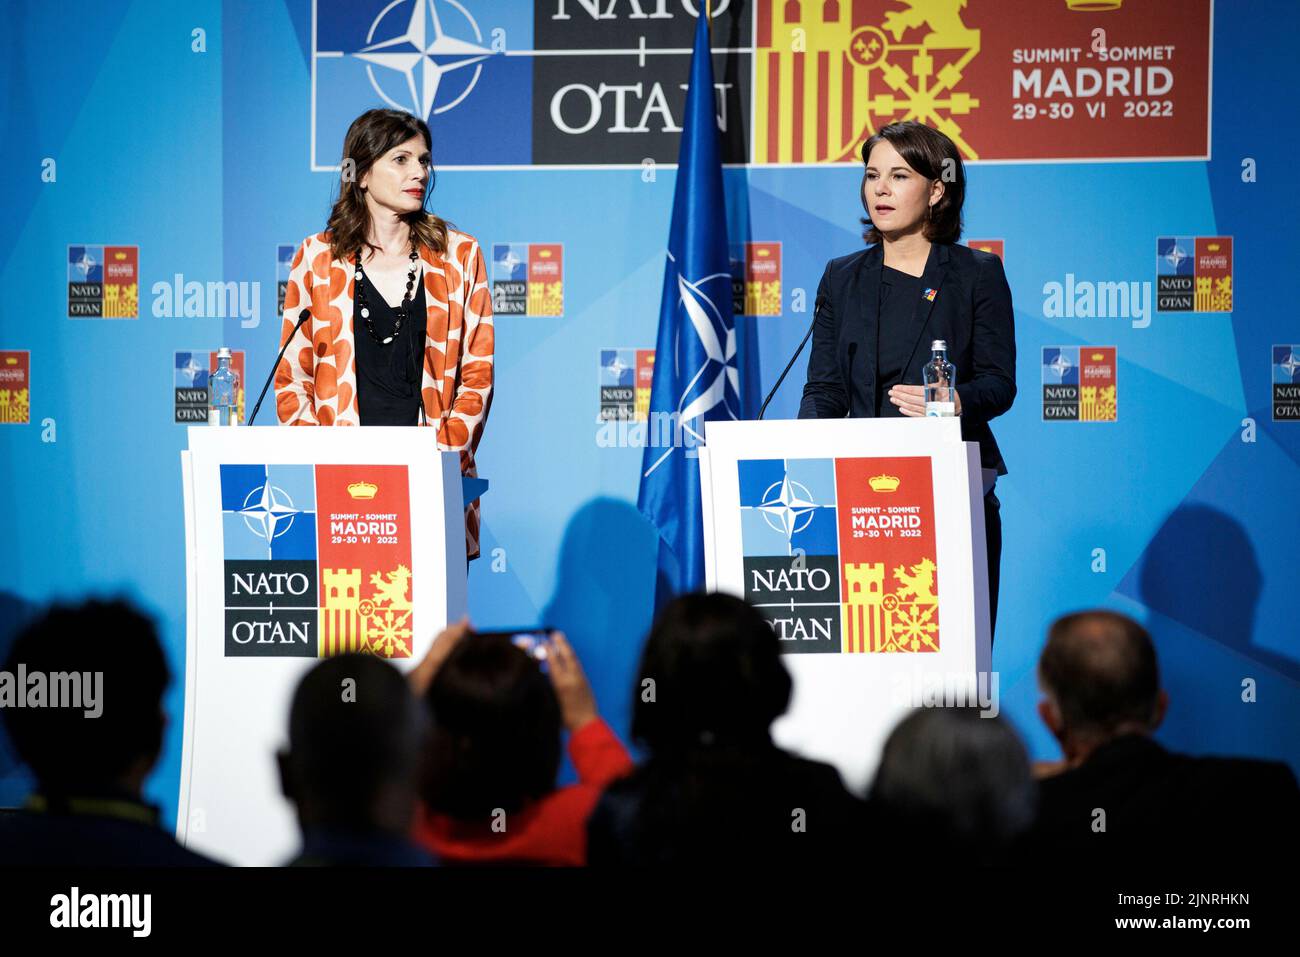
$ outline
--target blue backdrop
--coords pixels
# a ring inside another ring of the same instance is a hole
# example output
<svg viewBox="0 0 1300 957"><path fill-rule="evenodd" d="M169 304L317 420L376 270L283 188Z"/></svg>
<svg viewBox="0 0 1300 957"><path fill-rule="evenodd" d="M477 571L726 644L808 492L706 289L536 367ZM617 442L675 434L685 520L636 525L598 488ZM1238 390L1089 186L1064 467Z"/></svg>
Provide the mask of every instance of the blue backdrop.
<svg viewBox="0 0 1300 957"><path fill-rule="evenodd" d="M1172 707L1159 739L1176 749L1279 757L1300 771L1297 519L1287 518L1300 476L1300 424L1272 420L1272 346L1300 342L1285 264L1297 262L1300 204L1289 182L1299 138L1275 81L1300 36L1300 7L1290 0L1219 3L1214 16L1211 161L970 164L966 236L1002 238L1016 309L1019 399L994 425L1010 473L999 480L1005 538L997 647L1003 706L1040 759L1058 754L1035 715L1034 665L1048 621L1065 611L1101 605L1136 615L1154 634ZM244 349L251 389L261 386L277 347L276 248L323 228L338 173L312 170L312 136L326 139L318 165L337 163L340 107L316 123L312 78L351 115L380 100L328 72L313 55L313 5L305 0L258 3L103 2L68 5L8 1L0 54L4 75L0 271L0 350L30 353L30 422L0 425L0 530L5 572L0 592L3 637L44 601L94 592L127 592L157 615L176 676L184 672L184 575L179 458L186 428L175 421L176 352ZM481 169L498 150L500 165L526 166L533 132L483 108L433 145L439 172L431 207L484 243L563 243L563 316L497 316L497 391L478 460L492 487L483 506L482 556L470 574L471 616L483 628L544 622L566 630L583 660L606 716L625 734L636 659L651 617L654 533L635 510L641 448L610 446L599 424L601 349L653 349L675 175L671 166ZM858 168L731 165L725 173L731 243L782 241L782 315L740 319L751 334L765 392L807 328L812 295L827 259L861 247ZM1154 282L1158 237L1233 236L1233 312L1156 313L1144 329L1123 318L1051 317L1044 284L1078 280ZM1044 346L1117 346L1118 414L1116 422L1043 421ZM121 320L68 318L69 247L80 243L139 247L139 318ZM258 316L174 317L155 307L154 283L184 280L258 283ZM487 46L498 28L508 50L532 47L532 4L438 0L445 24L472 10ZM179 680L167 702L174 721L149 792L174 817L181 748ZM521 61L505 55L491 95L529 104ZM0 804L18 800L30 784L0 743ZM804 377L800 362L768 414L793 417ZM452 93L472 65L442 78ZM1256 701L1243 701L1242 680L1256 681Z"/></svg>

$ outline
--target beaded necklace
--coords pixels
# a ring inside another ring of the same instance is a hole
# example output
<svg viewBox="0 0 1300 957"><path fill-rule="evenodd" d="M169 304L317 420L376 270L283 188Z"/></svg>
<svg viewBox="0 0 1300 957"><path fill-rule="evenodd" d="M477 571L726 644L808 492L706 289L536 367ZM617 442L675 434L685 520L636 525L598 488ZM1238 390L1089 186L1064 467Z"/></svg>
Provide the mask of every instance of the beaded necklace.
<svg viewBox="0 0 1300 957"><path fill-rule="evenodd" d="M363 284L365 277L362 269L360 251L356 254L355 271L355 284L357 309L365 322L368 333L380 346L391 344L400 332L403 322L408 316L416 274L417 249L413 242L410 254L411 267L408 275L405 292L401 305L396 309L394 331L389 337L381 338L376 332L371 311L366 302Z"/></svg>

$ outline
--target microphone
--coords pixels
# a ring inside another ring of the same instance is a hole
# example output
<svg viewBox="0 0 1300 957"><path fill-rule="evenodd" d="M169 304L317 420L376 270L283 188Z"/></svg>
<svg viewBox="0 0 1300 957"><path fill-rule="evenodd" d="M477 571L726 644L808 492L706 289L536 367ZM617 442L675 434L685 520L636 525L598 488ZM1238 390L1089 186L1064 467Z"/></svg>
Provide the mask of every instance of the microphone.
<svg viewBox="0 0 1300 957"><path fill-rule="evenodd" d="M825 297L818 296L815 304L813 320L795 352L760 408L758 419L762 420L767 407L778 390L813 332Z"/></svg>
<svg viewBox="0 0 1300 957"><path fill-rule="evenodd" d="M304 308L301 312L296 325L285 341L273 365L251 414L246 422L247 426L252 424L263 401L267 390L273 379L279 362L283 356L289 344L298 331L311 315L309 308Z"/></svg>

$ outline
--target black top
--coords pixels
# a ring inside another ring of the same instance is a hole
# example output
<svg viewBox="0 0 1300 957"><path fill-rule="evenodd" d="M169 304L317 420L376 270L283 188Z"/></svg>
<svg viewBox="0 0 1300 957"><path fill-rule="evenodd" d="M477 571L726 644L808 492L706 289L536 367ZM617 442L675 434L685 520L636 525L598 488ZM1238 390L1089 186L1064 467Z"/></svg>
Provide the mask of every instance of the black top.
<svg viewBox="0 0 1300 957"><path fill-rule="evenodd" d="M934 243L913 302L917 307L909 329L902 331L913 338L901 381L921 384L931 340L945 339L948 357L955 366L962 411L959 418L963 440L979 442L982 466L1006 475L1007 470L988 422L1009 410L1016 395L1016 347L1011 292L998 256L958 244ZM799 413L800 418L872 417L876 415L880 301L883 282L883 247L879 243L857 253L830 261L818 287L816 316L806 382ZM926 288L935 290L930 300L921 296Z"/></svg>
<svg viewBox="0 0 1300 957"><path fill-rule="evenodd" d="M588 821L588 861L591 866L750 866L763 867L829 865L861 845L866 807L846 790L837 771L828 765L796 756L769 744L760 748L702 747L675 759L653 757L605 790ZM792 811L795 807L806 810L806 832L792 828Z"/></svg>
<svg viewBox="0 0 1300 957"><path fill-rule="evenodd" d="M395 339L386 345L376 341L369 333L366 322L354 304L353 328L356 346L357 400L360 426L418 425L421 400L422 350L426 311L424 285L417 281L408 315ZM357 288L364 286L364 295L376 333L381 339L393 334L397 310L388 304L372 283L363 268L363 280Z"/></svg>
<svg viewBox="0 0 1300 957"><path fill-rule="evenodd" d="M1190 856L1200 861L1225 855L1258 854L1275 854L1300 840L1300 791L1291 768L1280 762L1224 757L1196 757L1167 751L1151 738L1127 734L1099 746L1081 765L1041 781L1038 819L1031 844L1033 851L1051 860L1084 863L1130 859L1161 863ZM1105 833L1094 829L1098 808L1106 810Z"/></svg>
<svg viewBox="0 0 1300 957"><path fill-rule="evenodd" d="M304 829L302 849L286 866L309 867L421 867L436 865L436 860L430 853L403 837L375 831L362 832L313 827Z"/></svg>
<svg viewBox="0 0 1300 957"><path fill-rule="evenodd" d="M903 374L910 358L919 328L916 318L922 287L922 276L913 276L888 266L883 266L879 298L878 320L879 324L876 385L876 399L877 417L902 417L902 411L888 399L888 391L892 386L904 383Z"/></svg>
<svg viewBox="0 0 1300 957"><path fill-rule="evenodd" d="M0 811L0 867L174 867L215 866L218 862L188 850L158 824L158 810L133 794L100 793L53 802L34 795L26 810Z"/></svg>

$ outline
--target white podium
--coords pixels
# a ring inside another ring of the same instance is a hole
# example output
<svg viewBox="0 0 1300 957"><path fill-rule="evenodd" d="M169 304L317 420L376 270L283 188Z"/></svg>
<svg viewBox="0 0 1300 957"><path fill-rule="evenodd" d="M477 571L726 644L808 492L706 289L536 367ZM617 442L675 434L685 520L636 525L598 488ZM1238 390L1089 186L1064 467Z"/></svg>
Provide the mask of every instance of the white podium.
<svg viewBox="0 0 1300 957"><path fill-rule="evenodd" d="M402 428L218 428L190 427L188 451L182 453L187 567L187 640L183 752L176 836L188 847L234 865L283 864L299 846L292 808L281 794L274 752L285 744L290 700L298 681L320 658L353 650L377 654L404 670L420 660L436 633L466 611L466 561L459 453L438 451L425 430Z"/></svg>
<svg viewBox="0 0 1300 957"><path fill-rule="evenodd" d="M741 596L762 610L780 640L795 684L791 708L773 729L781 745L837 766L849 787L861 792L873 772L886 736L908 708L923 703L971 703L991 685L988 595L982 476L977 442L963 442L958 418L709 421L700 455L707 587Z"/></svg>

